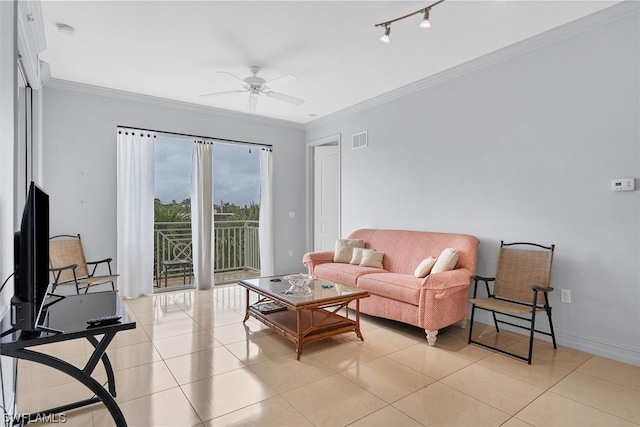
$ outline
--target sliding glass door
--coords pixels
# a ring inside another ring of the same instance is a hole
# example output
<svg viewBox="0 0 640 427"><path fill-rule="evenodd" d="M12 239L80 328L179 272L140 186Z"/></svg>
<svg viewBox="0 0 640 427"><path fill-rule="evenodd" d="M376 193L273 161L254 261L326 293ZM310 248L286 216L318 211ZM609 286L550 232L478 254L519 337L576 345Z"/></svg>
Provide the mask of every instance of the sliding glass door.
<svg viewBox="0 0 640 427"><path fill-rule="evenodd" d="M259 275L260 267L258 232L260 189L260 149L242 145L214 142L213 149L213 204L214 284L221 284ZM191 184L193 139L157 135L155 147L154 242L154 290L176 289L180 287L193 287L193 257L191 211Z"/></svg>

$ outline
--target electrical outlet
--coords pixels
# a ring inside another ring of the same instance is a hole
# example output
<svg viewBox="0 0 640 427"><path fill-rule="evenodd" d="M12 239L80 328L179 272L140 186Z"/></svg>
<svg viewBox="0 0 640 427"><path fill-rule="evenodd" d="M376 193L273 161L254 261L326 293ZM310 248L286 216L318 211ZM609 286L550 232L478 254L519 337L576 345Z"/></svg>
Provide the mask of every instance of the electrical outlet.
<svg viewBox="0 0 640 427"><path fill-rule="evenodd" d="M571 295L570 290L566 289L561 289L561 302L566 303L571 303Z"/></svg>

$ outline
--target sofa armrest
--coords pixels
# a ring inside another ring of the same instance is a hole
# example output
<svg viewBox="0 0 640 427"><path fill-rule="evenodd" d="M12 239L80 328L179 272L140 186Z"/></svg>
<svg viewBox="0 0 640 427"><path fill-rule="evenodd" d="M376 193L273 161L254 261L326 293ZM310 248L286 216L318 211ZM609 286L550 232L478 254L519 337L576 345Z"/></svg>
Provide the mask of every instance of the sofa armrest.
<svg viewBox="0 0 640 427"><path fill-rule="evenodd" d="M314 274L315 266L320 264L333 262L334 256L334 251L324 251L322 252L310 252L306 253L303 257L302 263L307 267L309 274Z"/></svg>
<svg viewBox="0 0 640 427"><path fill-rule="evenodd" d="M428 275L423 283L422 288L438 290L436 289L442 289L442 290L461 286L466 288L471 285L473 273L469 270L464 268L461 268L452 270Z"/></svg>

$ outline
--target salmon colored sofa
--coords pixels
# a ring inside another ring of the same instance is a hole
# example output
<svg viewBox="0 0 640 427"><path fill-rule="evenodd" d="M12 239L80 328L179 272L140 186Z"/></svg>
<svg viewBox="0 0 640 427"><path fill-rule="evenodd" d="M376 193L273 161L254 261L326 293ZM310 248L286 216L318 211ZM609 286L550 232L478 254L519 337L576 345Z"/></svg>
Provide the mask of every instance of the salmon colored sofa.
<svg viewBox="0 0 640 427"><path fill-rule="evenodd" d="M368 291L371 297L360 300L360 311L366 314L395 320L425 329L429 345L435 345L439 329L461 321L460 327L466 327L468 310L468 290L475 272L479 240L474 236L462 234L399 230L361 229L350 234L346 239L362 239L365 247L383 253L382 268L367 267L343 262L334 262L334 251L305 253L303 263L310 273L321 279L338 284L352 286ZM416 277L414 272L424 259L430 256L436 258L447 248L454 248L458 253L458 259L454 269L427 275L423 278Z"/></svg>

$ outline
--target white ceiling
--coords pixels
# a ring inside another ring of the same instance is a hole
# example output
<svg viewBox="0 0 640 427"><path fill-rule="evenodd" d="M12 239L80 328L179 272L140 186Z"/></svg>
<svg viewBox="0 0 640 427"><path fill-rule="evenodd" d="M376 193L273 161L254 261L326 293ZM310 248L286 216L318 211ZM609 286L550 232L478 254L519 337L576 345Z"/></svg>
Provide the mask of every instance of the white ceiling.
<svg viewBox="0 0 640 427"><path fill-rule="evenodd" d="M298 107L261 95L255 114L301 123L305 123L414 82L615 4L620 1L592 1L448 0L431 9L431 29L419 29L420 15L392 24L391 43L386 45L378 40L383 31L373 25L425 8L436 1L148 1L56 1L42 0L47 47L40 58L49 63L52 78L238 111L247 111L247 93L205 98L198 97L204 93L240 89L240 81L215 71L226 71L242 78L250 76L249 65L257 65L263 68L259 75L268 81L292 72L301 80L283 79L285 86L274 85L274 90L307 100L303 106ZM69 24L77 29L72 37L57 32L56 23Z"/></svg>

